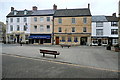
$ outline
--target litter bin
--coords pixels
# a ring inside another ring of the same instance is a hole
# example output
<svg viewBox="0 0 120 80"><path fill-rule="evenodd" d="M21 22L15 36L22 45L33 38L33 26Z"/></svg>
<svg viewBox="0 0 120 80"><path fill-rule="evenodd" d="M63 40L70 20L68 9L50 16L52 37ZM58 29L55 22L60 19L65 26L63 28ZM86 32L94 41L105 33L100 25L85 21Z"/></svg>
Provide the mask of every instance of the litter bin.
<svg viewBox="0 0 120 80"><path fill-rule="evenodd" d="M111 46L109 45L107 45L106 49L109 50L111 50Z"/></svg>

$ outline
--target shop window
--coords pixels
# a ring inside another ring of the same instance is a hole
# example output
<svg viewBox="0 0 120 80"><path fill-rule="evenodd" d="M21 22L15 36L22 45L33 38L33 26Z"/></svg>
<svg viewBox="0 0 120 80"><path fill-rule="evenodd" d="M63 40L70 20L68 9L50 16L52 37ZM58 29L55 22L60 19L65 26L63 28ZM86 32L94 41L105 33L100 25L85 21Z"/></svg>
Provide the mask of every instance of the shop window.
<svg viewBox="0 0 120 80"><path fill-rule="evenodd" d="M68 42L72 42L71 37L68 37Z"/></svg>
<svg viewBox="0 0 120 80"><path fill-rule="evenodd" d="M76 37L74 37L74 42L78 42L78 38Z"/></svg>
<svg viewBox="0 0 120 80"><path fill-rule="evenodd" d="M62 37L62 38L61 42L65 42L65 37Z"/></svg>
<svg viewBox="0 0 120 80"><path fill-rule="evenodd" d="M102 42L102 44L107 44L108 39L107 41L107 39L103 39Z"/></svg>
<svg viewBox="0 0 120 80"><path fill-rule="evenodd" d="M46 39L45 38L44 43L51 43L51 39Z"/></svg>
<svg viewBox="0 0 120 80"><path fill-rule="evenodd" d="M93 39L92 42L93 44L97 44L98 42L98 40L97 39Z"/></svg>

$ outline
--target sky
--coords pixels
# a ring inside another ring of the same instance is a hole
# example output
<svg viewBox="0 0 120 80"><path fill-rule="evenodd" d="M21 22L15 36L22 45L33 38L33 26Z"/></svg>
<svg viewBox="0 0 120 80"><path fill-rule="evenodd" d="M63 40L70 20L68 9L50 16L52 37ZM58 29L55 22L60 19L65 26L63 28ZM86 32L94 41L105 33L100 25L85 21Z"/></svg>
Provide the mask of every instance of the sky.
<svg viewBox="0 0 120 80"><path fill-rule="evenodd" d="M58 9L64 9L68 8L66 9L82 8L87 8L88 6L88 2L90 5L90 10L92 15L107 15L109 16L113 14L113 13L117 13L118 15L118 4L119 0L0 0L0 21L6 23L6 16L10 13L11 9L11 7L14 7L15 10L23 10L27 9L28 10L32 10L32 9L33 6L37 6L38 8L38 10L49 9L53 9L53 5L56 4Z"/></svg>

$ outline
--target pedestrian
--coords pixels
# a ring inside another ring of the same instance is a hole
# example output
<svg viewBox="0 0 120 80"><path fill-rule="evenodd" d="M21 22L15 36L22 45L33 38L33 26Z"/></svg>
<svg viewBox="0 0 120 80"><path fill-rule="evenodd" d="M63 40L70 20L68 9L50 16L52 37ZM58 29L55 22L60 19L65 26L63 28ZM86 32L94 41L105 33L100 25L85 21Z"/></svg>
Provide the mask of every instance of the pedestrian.
<svg viewBox="0 0 120 80"><path fill-rule="evenodd" d="M22 46L22 36L20 39L20 46Z"/></svg>

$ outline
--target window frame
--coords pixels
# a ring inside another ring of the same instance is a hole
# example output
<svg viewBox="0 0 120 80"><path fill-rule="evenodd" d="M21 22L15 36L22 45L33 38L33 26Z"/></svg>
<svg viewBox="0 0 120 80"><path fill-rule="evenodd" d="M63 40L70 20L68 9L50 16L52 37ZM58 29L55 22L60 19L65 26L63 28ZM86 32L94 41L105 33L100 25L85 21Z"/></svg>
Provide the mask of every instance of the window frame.
<svg viewBox="0 0 120 80"><path fill-rule="evenodd" d="M74 18L72 18L72 24L75 24L76 23L76 19Z"/></svg>
<svg viewBox="0 0 120 80"><path fill-rule="evenodd" d="M96 29L96 35L99 36L103 36L103 35L103 29ZM101 30L102 32L100 33ZM98 33L99 30L99 34Z"/></svg>

